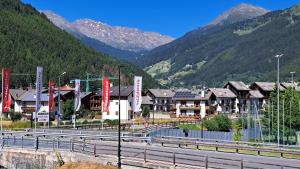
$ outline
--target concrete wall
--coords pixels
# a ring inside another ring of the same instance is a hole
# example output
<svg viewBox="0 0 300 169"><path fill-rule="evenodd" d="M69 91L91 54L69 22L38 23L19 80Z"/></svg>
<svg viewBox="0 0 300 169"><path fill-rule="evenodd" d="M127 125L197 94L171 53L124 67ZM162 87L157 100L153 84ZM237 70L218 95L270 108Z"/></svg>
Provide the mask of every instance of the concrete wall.
<svg viewBox="0 0 300 169"><path fill-rule="evenodd" d="M20 149L4 149L1 153L0 160L0 165L4 167L9 169L14 168L24 168L29 165L30 165L31 168L35 168L52 169L58 164L58 160L55 151L51 150L47 151L39 151ZM59 152L63 158L64 162L86 162L97 163L106 165L107 163L116 164L116 158L112 157L105 157L103 156L95 157L83 154L73 152L65 151L61 151L63 152Z"/></svg>

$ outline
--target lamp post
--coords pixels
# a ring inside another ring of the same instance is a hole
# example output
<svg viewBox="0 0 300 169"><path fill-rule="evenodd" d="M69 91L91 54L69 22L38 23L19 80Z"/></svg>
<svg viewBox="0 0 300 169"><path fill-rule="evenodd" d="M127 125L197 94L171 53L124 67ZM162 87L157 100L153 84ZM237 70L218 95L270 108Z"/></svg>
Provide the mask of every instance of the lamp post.
<svg viewBox="0 0 300 169"><path fill-rule="evenodd" d="M297 72L294 71L289 73L291 74L291 81L293 90L292 91L292 102L290 100L290 107L289 116L290 120L289 125L290 131L291 129L291 110L292 104L294 98L293 94L294 88L294 74Z"/></svg>
<svg viewBox="0 0 300 169"><path fill-rule="evenodd" d="M59 117L61 113L61 108L60 93L60 81L61 75L62 77L65 73L66 75L66 72L64 72L57 77L59 78L58 85L58 111L59 111L57 115L57 127L59 127L60 117Z"/></svg>
<svg viewBox="0 0 300 169"><path fill-rule="evenodd" d="M279 96L280 98L280 85L279 81L280 75L280 65L279 67L280 58L284 55L282 54L279 54L275 55L275 58L277 58L277 143L279 148L280 142L280 130L279 132L280 128L280 119L279 117L280 113L280 109L279 106L280 108L279 100L280 102Z"/></svg>
<svg viewBox="0 0 300 169"><path fill-rule="evenodd" d="M121 71L121 67L124 67L120 65L118 67L118 74L119 78L118 76L119 86L119 94L118 92L119 97L118 100L119 98L119 112L118 116L119 114L118 120L119 118L118 123L118 168L121 169L121 107L120 103L121 97L121 77L120 73Z"/></svg>

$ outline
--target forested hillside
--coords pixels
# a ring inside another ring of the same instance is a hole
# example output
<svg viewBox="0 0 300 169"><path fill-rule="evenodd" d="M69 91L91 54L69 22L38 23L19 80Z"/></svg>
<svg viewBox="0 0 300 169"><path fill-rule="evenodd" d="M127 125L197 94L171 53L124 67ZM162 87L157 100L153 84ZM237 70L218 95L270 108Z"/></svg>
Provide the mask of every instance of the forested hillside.
<svg viewBox="0 0 300 169"><path fill-rule="evenodd" d="M25 5L18 0L0 0L0 68L5 66L11 68L12 73L24 73L35 74L36 68L39 65L44 67L44 82L47 83L49 79L56 79L61 72L66 71L67 73L62 79L66 84L72 79L81 77L82 79L86 73L99 74L105 73L105 74L117 77L118 73L118 65L122 65L126 66L122 70L122 80L123 84L127 84L132 83L134 75L143 75L145 87L155 87L158 85L156 81L143 71L135 66L131 64L101 54L84 45L66 32L58 28L49 21L44 14L39 13L38 11L29 5ZM28 77L22 76L12 76L12 85L16 87L30 85L34 83L35 76Z"/></svg>
<svg viewBox="0 0 300 169"><path fill-rule="evenodd" d="M290 71L300 72L300 4L288 9L271 12L255 18L232 24L224 25L210 25L190 32L175 41L152 50L141 63L144 63L146 70L163 83L170 85L176 85L180 86L185 85L189 86L202 84L211 85L220 85L229 80L242 80L246 82L261 81L274 81L276 78L276 67L277 61L274 56L280 53L284 54L281 60L281 77L283 81L288 81L290 77ZM300 76L300 73L297 73L297 80Z"/></svg>

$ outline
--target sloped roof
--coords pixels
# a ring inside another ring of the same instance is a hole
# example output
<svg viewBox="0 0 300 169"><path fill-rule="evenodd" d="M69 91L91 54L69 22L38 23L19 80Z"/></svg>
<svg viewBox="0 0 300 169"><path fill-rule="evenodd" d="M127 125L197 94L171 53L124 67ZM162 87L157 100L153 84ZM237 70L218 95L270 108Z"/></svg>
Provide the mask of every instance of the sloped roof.
<svg viewBox="0 0 300 169"><path fill-rule="evenodd" d="M28 91L21 89L10 89L10 93L12 97L14 100L18 100L19 96L20 97Z"/></svg>
<svg viewBox="0 0 300 169"><path fill-rule="evenodd" d="M269 92L273 91L276 87L276 83L274 82L256 82L253 84L255 84L264 91L269 91ZM279 87L282 92L284 89L285 88L280 85Z"/></svg>
<svg viewBox="0 0 300 169"><path fill-rule="evenodd" d="M237 96L230 90L226 88L211 88L209 89L216 97L221 98L236 98Z"/></svg>
<svg viewBox="0 0 300 169"><path fill-rule="evenodd" d="M281 86L285 88L293 87L297 86L295 84L291 83L290 83L285 82L281 83Z"/></svg>
<svg viewBox="0 0 300 169"><path fill-rule="evenodd" d="M204 97L201 97L201 93L198 91L199 92L187 91L177 91L174 95L172 99L173 100L208 100L210 98L211 94L211 92L209 91L204 93Z"/></svg>
<svg viewBox="0 0 300 169"><path fill-rule="evenodd" d="M173 90L167 89L149 89L150 92L156 97L162 97L160 98L169 97L173 97L175 93Z"/></svg>
<svg viewBox="0 0 300 169"><path fill-rule="evenodd" d="M21 96L22 97L18 99L22 101L25 102L35 102L36 100L36 94L32 92L27 92ZM49 93L42 93L41 96L41 102L48 102L49 100ZM58 95L59 94L54 94L54 97L55 99Z"/></svg>
<svg viewBox="0 0 300 169"><path fill-rule="evenodd" d="M125 95L126 97L129 96L131 93L132 95L133 90L133 86L121 86L120 89L120 96L124 97ZM114 86L109 89L111 89L110 92L110 96L114 97L119 96L119 88L118 86ZM100 96L102 96L102 92L100 92Z"/></svg>
<svg viewBox="0 0 300 169"><path fill-rule="evenodd" d="M91 92L81 92L80 95L81 100L82 99L86 97L91 94L93 93Z"/></svg>
<svg viewBox="0 0 300 169"><path fill-rule="evenodd" d="M250 90L247 85L243 82L241 81L229 81L225 86L228 84L230 84L236 89L240 91L249 91Z"/></svg>
<svg viewBox="0 0 300 169"><path fill-rule="evenodd" d="M251 90L249 92L250 94L250 98L260 98L258 99L263 98L264 98L264 94L263 96L259 91L260 90Z"/></svg>
<svg viewBox="0 0 300 169"><path fill-rule="evenodd" d="M65 86L61 86L60 89L62 91L74 91L74 87L73 89L72 87L68 85L63 85ZM56 90L58 90L57 87Z"/></svg>
<svg viewBox="0 0 300 169"><path fill-rule="evenodd" d="M152 105L153 103L153 102L150 96L142 96L142 105Z"/></svg>

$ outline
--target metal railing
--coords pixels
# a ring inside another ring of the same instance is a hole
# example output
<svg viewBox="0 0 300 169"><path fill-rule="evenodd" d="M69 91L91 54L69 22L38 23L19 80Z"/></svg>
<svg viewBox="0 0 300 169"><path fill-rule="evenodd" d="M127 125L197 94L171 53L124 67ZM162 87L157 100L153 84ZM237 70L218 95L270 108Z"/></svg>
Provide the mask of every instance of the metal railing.
<svg viewBox="0 0 300 169"><path fill-rule="evenodd" d="M257 152L257 155L261 155L263 152L274 153L279 153L281 157L284 157L284 155L300 155L300 147L298 146L282 145L278 147L278 145L276 144L271 144L255 142L232 141L222 140L207 139L195 138L173 137L159 137L161 138L155 137L157 138L152 138L152 142L160 143L162 147L163 146L174 145L181 147L185 145L186 147L190 146L194 146L197 150L201 147L210 147L215 149L215 151L219 151L221 148L226 149L234 149L236 153L238 153L242 150L245 150Z"/></svg>
<svg viewBox="0 0 300 169"><path fill-rule="evenodd" d="M143 164L148 163L165 163L169 165L186 166L186 168L198 167L211 168L250 168L282 168L299 169L300 161L291 161L288 159L278 158L271 160L265 160L260 157L252 156L253 158L230 155L222 155L206 153L202 151L173 148L169 148L136 144L123 144L121 150L122 160L123 164L139 166L139 163L130 163L127 161L132 160L142 162ZM5 137L1 140L3 148L15 147L38 150L57 149L85 154L93 156L106 155L117 156L117 144L114 142L99 142L74 140L74 139L67 140L58 138L56 139L30 138L20 137L22 138L12 137Z"/></svg>

